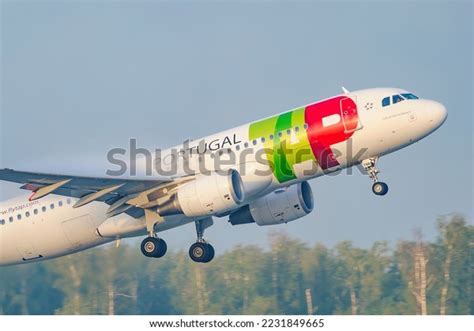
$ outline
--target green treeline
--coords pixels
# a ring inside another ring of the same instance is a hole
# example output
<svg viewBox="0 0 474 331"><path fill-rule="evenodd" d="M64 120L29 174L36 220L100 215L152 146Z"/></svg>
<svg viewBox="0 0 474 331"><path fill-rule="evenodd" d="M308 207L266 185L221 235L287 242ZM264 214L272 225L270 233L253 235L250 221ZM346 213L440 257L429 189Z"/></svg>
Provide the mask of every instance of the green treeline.
<svg viewBox="0 0 474 331"><path fill-rule="evenodd" d="M385 242L376 242L368 250L355 247L349 242L342 242L330 249L320 244L309 246L284 234L275 234L270 237L271 250L264 250L255 246L241 246L219 255L210 264L198 264L191 262L186 252L169 252L164 258L157 260L142 257L137 247L130 245L110 245L54 260L0 269L0 314L306 314L310 313L319 314L474 314L474 227L466 223L462 216L450 215L437 220L438 236L435 242L425 242L420 233L414 233L413 240L399 242L391 251Z"/></svg>

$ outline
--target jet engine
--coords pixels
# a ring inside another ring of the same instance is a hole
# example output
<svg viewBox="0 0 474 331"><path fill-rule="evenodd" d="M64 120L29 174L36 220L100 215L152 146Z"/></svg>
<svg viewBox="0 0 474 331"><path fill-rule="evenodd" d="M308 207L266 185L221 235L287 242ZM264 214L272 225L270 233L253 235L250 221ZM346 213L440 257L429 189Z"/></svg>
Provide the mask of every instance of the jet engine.
<svg viewBox="0 0 474 331"><path fill-rule="evenodd" d="M218 214L234 208L244 201L245 195L242 180L240 174L235 169L231 169L223 173L221 172L212 172L208 174L201 174L196 179L189 182L180 187L174 195L165 203L157 208L157 212L162 216L166 216L178 214L183 214L189 217L204 216L208 216Z"/></svg>
<svg viewBox="0 0 474 331"><path fill-rule="evenodd" d="M272 225L290 222L307 215L314 209L314 201L312 191L310 186L307 182L303 182L285 188L277 190L265 196L254 201L248 205L242 207L235 212L230 214L229 221L232 225L235 225L255 222L259 226L268 225Z"/></svg>

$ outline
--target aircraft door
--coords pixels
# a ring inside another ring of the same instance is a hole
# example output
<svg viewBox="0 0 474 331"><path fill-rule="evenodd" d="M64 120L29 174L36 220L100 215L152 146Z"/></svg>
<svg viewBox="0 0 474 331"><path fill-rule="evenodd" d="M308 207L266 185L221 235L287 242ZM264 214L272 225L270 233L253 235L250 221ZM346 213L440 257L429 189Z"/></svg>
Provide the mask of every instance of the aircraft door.
<svg viewBox="0 0 474 331"><path fill-rule="evenodd" d="M351 133L362 128L362 124L361 124L357 109L356 97L347 97L340 100L340 111L344 126L344 133Z"/></svg>

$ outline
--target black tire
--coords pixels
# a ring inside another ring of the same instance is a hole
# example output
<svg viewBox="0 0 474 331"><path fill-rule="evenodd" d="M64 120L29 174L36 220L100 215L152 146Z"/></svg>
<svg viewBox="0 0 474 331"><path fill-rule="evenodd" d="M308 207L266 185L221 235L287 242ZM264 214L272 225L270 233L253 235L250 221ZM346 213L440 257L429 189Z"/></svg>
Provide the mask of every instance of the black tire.
<svg viewBox="0 0 474 331"><path fill-rule="evenodd" d="M160 248L160 244L158 239L153 237L147 237L142 241L141 246L141 250L142 254L148 257L152 257L156 256L159 252Z"/></svg>
<svg viewBox="0 0 474 331"><path fill-rule="evenodd" d="M155 256L154 254L153 257L157 258L161 258L162 257L166 254L167 250L167 246L166 242L162 239L158 239L158 249Z"/></svg>
<svg viewBox="0 0 474 331"><path fill-rule="evenodd" d="M375 182L372 187L372 190L374 194L381 196L386 195L388 191L388 186L386 183L382 182Z"/></svg>
<svg viewBox="0 0 474 331"><path fill-rule="evenodd" d="M192 245L191 246L189 250L189 255L191 259L195 262L204 262L208 253L209 249L207 248L208 244L204 243L197 242Z"/></svg>
<svg viewBox="0 0 474 331"><path fill-rule="evenodd" d="M207 251L205 259L203 262L206 263L211 262L215 255L215 251L212 245L211 244L207 244Z"/></svg>
<svg viewBox="0 0 474 331"><path fill-rule="evenodd" d="M212 245L211 245L207 243L201 243L199 242L192 245L191 246L189 250L189 255L191 259L195 262L203 263L207 263L211 261L214 257L215 255L215 251Z"/></svg>

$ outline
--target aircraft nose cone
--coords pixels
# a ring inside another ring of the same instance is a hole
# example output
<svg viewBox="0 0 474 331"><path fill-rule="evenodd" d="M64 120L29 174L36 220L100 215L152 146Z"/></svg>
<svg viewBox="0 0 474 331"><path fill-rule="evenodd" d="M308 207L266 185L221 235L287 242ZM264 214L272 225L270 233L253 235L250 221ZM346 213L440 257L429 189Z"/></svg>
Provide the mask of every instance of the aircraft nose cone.
<svg viewBox="0 0 474 331"><path fill-rule="evenodd" d="M445 121L448 115L446 107L442 104L434 101L430 103L429 108L429 120L431 123L433 127L433 129L436 129L442 125Z"/></svg>

